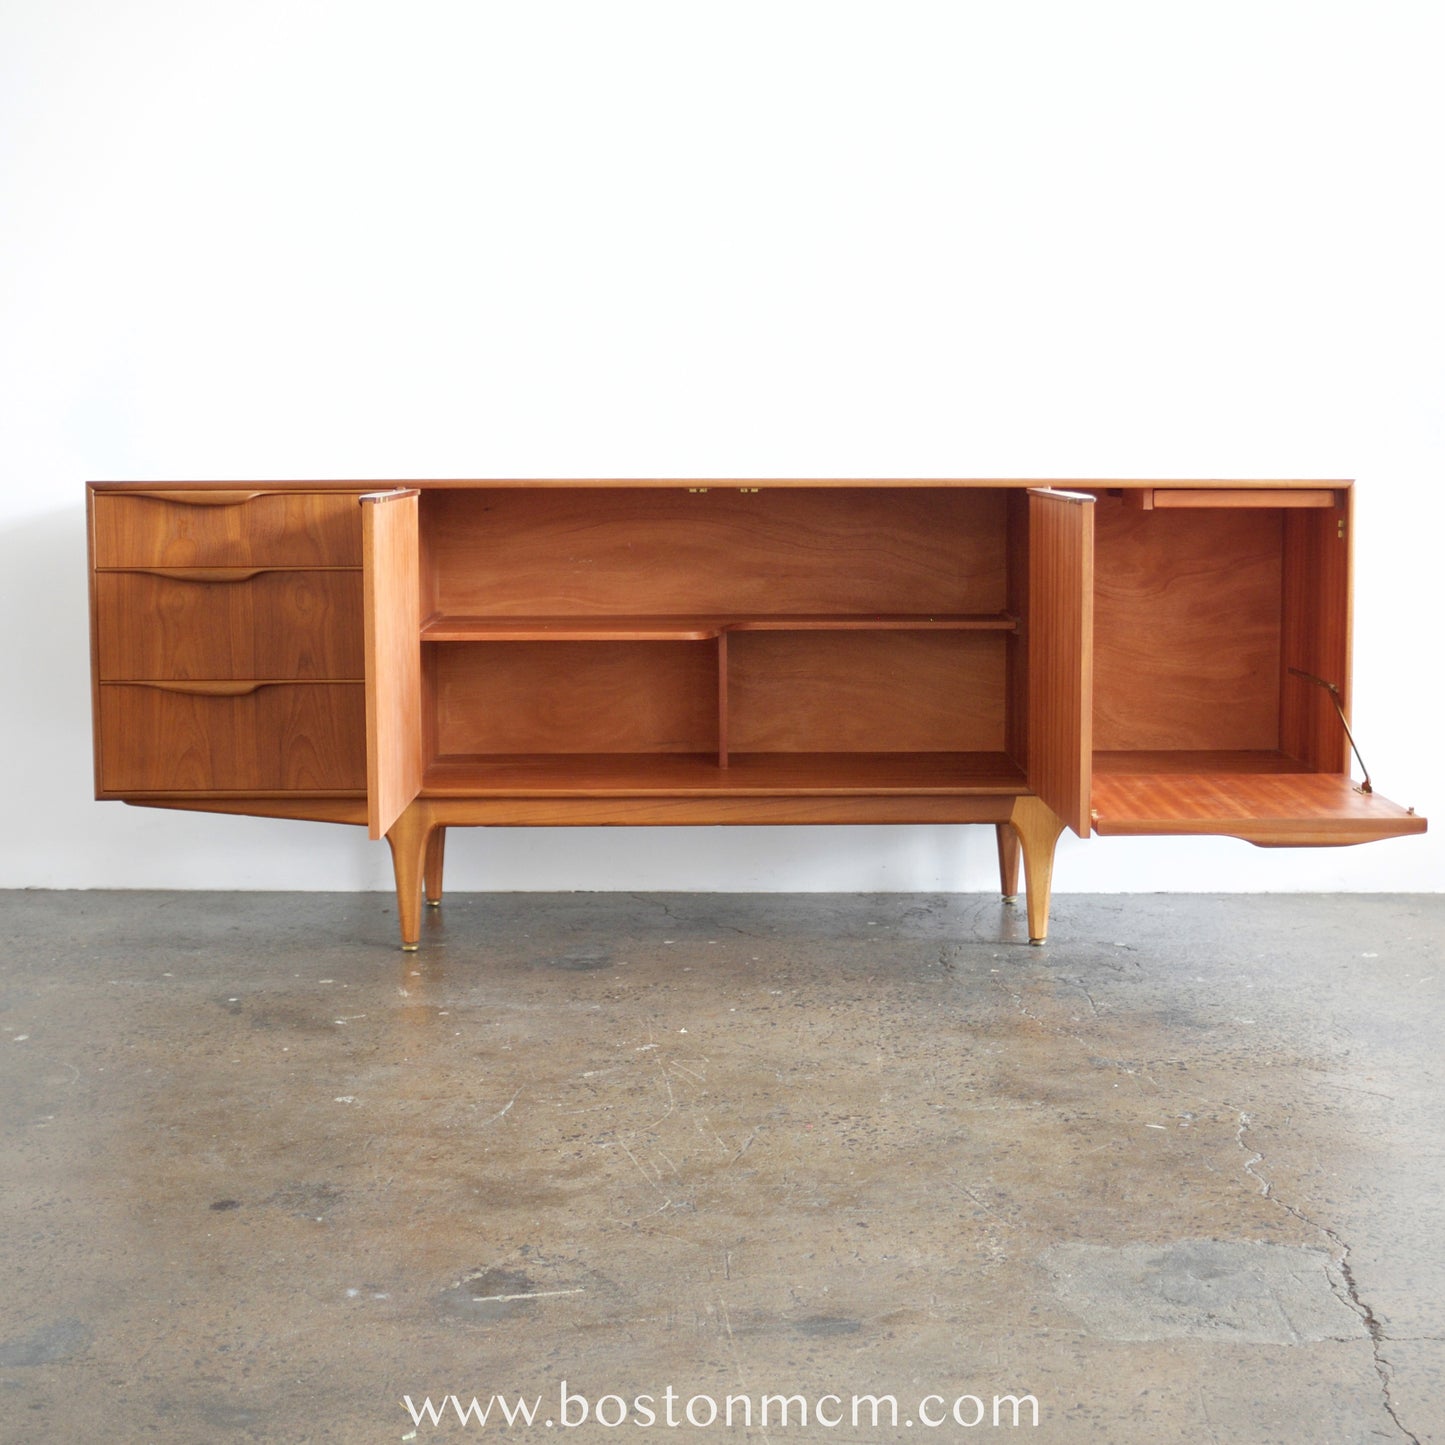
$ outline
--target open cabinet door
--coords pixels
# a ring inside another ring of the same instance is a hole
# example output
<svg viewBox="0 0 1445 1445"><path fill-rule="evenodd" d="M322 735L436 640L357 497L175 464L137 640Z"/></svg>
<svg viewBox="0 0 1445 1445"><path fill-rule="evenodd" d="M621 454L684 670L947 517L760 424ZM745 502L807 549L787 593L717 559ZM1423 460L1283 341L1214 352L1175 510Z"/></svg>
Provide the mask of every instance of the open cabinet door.
<svg viewBox="0 0 1445 1445"><path fill-rule="evenodd" d="M418 491L402 489L362 496L365 633L365 672L369 832L372 839L381 839L420 790L423 772L418 521Z"/></svg>
<svg viewBox="0 0 1445 1445"><path fill-rule="evenodd" d="M1027 782L1034 793L1080 837L1089 835L1092 749L1094 556L1094 499L1091 495L1033 488L1029 493L1029 592L1028 625Z"/></svg>

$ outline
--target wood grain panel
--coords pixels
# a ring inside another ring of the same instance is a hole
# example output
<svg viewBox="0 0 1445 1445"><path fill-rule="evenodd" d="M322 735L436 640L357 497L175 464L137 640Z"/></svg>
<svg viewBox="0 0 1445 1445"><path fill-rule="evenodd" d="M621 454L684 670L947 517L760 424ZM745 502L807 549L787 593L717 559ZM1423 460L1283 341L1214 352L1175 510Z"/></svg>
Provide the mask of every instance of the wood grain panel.
<svg viewBox="0 0 1445 1445"><path fill-rule="evenodd" d="M367 495L361 505L364 566L364 639L369 830L371 838L382 838L419 791L424 766L420 626L420 596L417 492L411 491Z"/></svg>
<svg viewBox="0 0 1445 1445"><path fill-rule="evenodd" d="M1094 788L1095 828L1107 836L1231 835L1268 846L1321 846L1351 844L1426 831L1426 821L1380 795L1356 792L1346 775L1315 773L1107 773L1096 776Z"/></svg>
<svg viewBox="0 0 1445 1445"><path fill-rule="evenodd" d="M1005 492L1001 489L765 489L747 494L734 489L676 489L438 491L424 496L423 525L437 581L437 606L444 614L532 616L591 614L998 613L1005 604L1004 525Z"/></svg>
<svg viewBox="0 0 1445 1445"><path fill-rule="evenodd" d="M1096 579L1094 633L1094 743L1099 750L1273 749L1279 746L1280 647L1283 527L1278 509L1138 512L1113 499L1100 499L1096 509ZM1293 514L1305 520L1322 514L1306 512Z"/></svg>
<svg viewBox="0 0 1445 1445"><path fill-rule="evenodd" d="M1005 704L1005 642L1000 634L946 632L843 632L839 633L735 632L729 636L729 747L736 752L828 753L1003 752Z"/></svg>
<svg viewBox="0 0 1445 1445"><path fill-rule="evenodd" d="M98 668L103 680L236 679L361 680L363 673L362 575L360 571L250 571L238 568L231 580L199 580L151 573L105 572L96 573Z"/></svg>
<svg viewBox="0 0 1445 1445"><path fill-rule="evenodd" d="M731 754L729 767L719 769L711 753L654 754L459 756L439 758L428 768L425 783L426 796L555 796L588 797L631 796L764 797L775 796L952 796L1019 793L1025 786L1021 771L1003 753L878 754L850 753L829 754L755 753Z"/></svg>
<svg viewBox="0 0 1445 1445"><path fill-rule="evenodd" d="M422 641L519 641L547 639L581 641L626 640L698 640L714 638L726 631L961 631L1016 632L1018 618L1006 613L989 614L794 614L687 616L662 614L531 617L527 616L490 617L437 615L422 625Z"/></svg>
<svg viewBox="0 0 1445 1445"><path fill-rule="evenodd" d="M353 796L330 796L310 794L287 797L282 795L244 795L187 797L176 795L131 798L126 800L140 806L186 811L198 811L310 821L341 823L364 826L367 822L367 806L363 790L356 789Z"/></svg>
<svg viewBox="0 0 1445 1445"><path fill-rule="evenodd" d="M643 642L634 643L512 642L437 645L433 650L438 751L441 755L480 753L706 753L715 757L717 746L717 666L715 646L708 642Z"/></svg>
<svg viewBox="0 0 1445 1445"><path fill-rule="evenodd" d="M1142 509L1211 509L1229 507L1258 508L1331 508L1337 505L1339 493L1334 488L1274 487L1196 489L1198 488L1131 488L1123 491L1124 506Z"/></svg>
<svg viewBox="0 0 1445 1445"><path fill-rule="evenodd" d="M101 786L105 792L326 791L359 790L365 786L365 718L363 688L358 684L265 684L239 696L191 693L136 684L106 683L100 687Z"/></svg>
<svg viewBox="0 0 1445 1445"><path fill-rule="evenodd" d="M932 823L999 823L1007 820L1015 803L1013 792L990 792L973 795L939 796L725 796L490 797L441 797L427 802L431 815L444 826L696 826L925 824Z"/></svg>
<svg viewBox="0 0 1445 1445"><path fill-rule="evenodd" d="M1032 490L1029 496L1028 714L1028 779L1033 792L1081 837L1089 833L1088 807L1092 745L1094 618L1094 500L1090 495Z"/></svg>
<svg viewBox="0 0 1445 1445"><path fill-rule="evenodd" d="M1351 591L1350 492L1344 492L1344 505L1328 512L1291 513L1284 521L1282 690L1280 700L1280 746L1318 772L1349 773L1352 762L1345 733L1329 693L1317 684L1288 673L1291 666L1337 685L1346 716L1350 715L1351 679Z"/></svg>
<svg viewBox="0 0 1445 1445"><path fill-rule="evenodd" d="M1128 751L1104 752L1096 750L1093 756L1093 767L1096 778L1102 774L1191 774L1298 773L1310 771L1305 765L1279 750Z"/></svg>
<svg viewBox="0 0 1445 1445"><path fill-rule="evenodd" d="M237 494L241 499L224 505L199 505L163 499L159 493L95 492L93 498L94 557L97 567L196 566L359 566L361 559L361 525L355 494L309 492Z"/></svg>
<svg viewBox="0 0 1445 1445"><path fill-rule="evenodd" d="M1016 490L1009 493L1007 500L1006 551L1007 567L1007 612L1018 621L1007 643L1005 652L1008 701L1006 720L1006 750L1026 773L1028 769L1028 657L1030 564L1029 559L1029 502L1026 492Z"/></svg>

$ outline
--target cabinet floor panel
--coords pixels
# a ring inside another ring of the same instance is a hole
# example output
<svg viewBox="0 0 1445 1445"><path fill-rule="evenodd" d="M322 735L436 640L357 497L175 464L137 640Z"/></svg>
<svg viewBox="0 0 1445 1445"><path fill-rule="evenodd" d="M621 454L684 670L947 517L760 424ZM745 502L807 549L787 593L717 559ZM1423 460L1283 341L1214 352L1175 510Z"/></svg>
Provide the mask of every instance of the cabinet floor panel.
<svg viewBox="0 0 1445 1445"><path fill-rule="evenodd" d="M1305 764L1277 750L1149 750L1097 751L1093 754L1092 765L1095 776L1124 774L1145 777L1160 774L1258 774L1303 773L1309 771Z"/></svg>
<svg viewBox="0 0 1445 1445"><path fill-rule="evenodd" d="M937 753L734 754L725 768L708 754L556 754L441 756L426 771L422 790L425 797L627 796L916 795L1018 794L1029 792L1021 770L1003 753Z"/></svg>
<svg viewBox="0 0 1445 1445"><path fill-rule="evenodd" d="M1362 793L1346 774L1309 773L1277 754L1187 754L1179 755L1144 755L1145 759L1192 758L1195 766L1165 766L1133 771L1113 771L1097 758L1092 790L1093 828L1102 836L1209 835L1235 836L1262 846L1327 846L1364 842L1425 831L1425 820L1376 793ZM1213 757L1227 760L1218 770L1205 761Z"/></svg>

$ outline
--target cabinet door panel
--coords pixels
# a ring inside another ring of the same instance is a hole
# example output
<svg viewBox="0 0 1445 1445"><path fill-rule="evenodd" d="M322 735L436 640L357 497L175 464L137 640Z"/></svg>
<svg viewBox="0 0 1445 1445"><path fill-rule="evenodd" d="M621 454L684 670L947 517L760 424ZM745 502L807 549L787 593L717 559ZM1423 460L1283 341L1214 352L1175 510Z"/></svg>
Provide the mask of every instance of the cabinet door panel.
<svg viewBox="0 0 1445 1445"><path fill-rule="evenodd" d="M269 679L362 680L362 577L360 571L277 570L254 572L236 568L227 575L215 570L200 576L136 572L99 572L95 576L99 671L102 681L139 680Z"/></svg>
<svg viewBox="0 0 1445 1445"><path fill-rule="evenodd" d="M364 689L358 684L304 684L260 685L241 692L221 691L227 684L175 684L167 686L108 683L99 687L101 790L114 794L296 791L306 793L358 791L365 785Z"/></svg>
<svg viewBox="0 0 1445 1445"><path fill-rule="evenodd" d="M361 498L364 580L367 776L370 837L381 838L420 791L424 764L422 743L419 547L417 490L368 495Z"/></svg>
<svg viewBox="0 0 1445 1445"><path fill-rule="evenodd" d="M97 492L93 500L94 558L96 567L197 566L354 566L360 563L360 525L355 493L276 492L208 493L179 490L169 494Z"/></svg>
<svg viewBox="0 0 1445 1445"><path fill-rule="evenodd" d="M1092 737L1094 562L1094 498L1088 495L1044 490L1029 491L1029 602L1027 678L1028 782L1034 793L1080 836L1088 835Z"/></svg>

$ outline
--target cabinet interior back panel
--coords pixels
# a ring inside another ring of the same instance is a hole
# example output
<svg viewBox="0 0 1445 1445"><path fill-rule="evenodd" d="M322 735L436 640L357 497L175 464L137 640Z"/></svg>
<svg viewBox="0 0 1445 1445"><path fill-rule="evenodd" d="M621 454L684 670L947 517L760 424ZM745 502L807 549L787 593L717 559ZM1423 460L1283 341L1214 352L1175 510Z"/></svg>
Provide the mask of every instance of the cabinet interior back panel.
<svg viewBox="0 0 1445 1445"><path fill-rule="evenodd" d="M760 632L731 634L728 643L729 748L737 752L1002 752L1005 745L1005 640L999 635L940 632Z"/></svg>
<svg viewBox="0 0 1445 1445"><path fill-rule="evenodd" d="M523 642L436 645L433 649L436 751L441 755L567 753L687 753L716 750L718 715L716 647L712 642L615 642L611 643Z"/></svg>
<svg viewBox="0 0 1445 1445"><path fill-rule="evenodd" d="M1275 749L1279 746L1283 536L1282 513L1276 509L1142 511L1124 508L1116 499L1100 498L1096 508L1096 540L1094 644L1094 748L1099 751Z"/></svg>
<svg viewBox="0 0 1445 1445"><path fill-rule="evenodd" d="M675 489L436 491L423 496L424 548L431 574L427 597L445 614L520 616L625 614L962 613L999 611L1006 603L1005 493L1000 489L764 489L745 493L731 487L692 492Z"/></svg>

